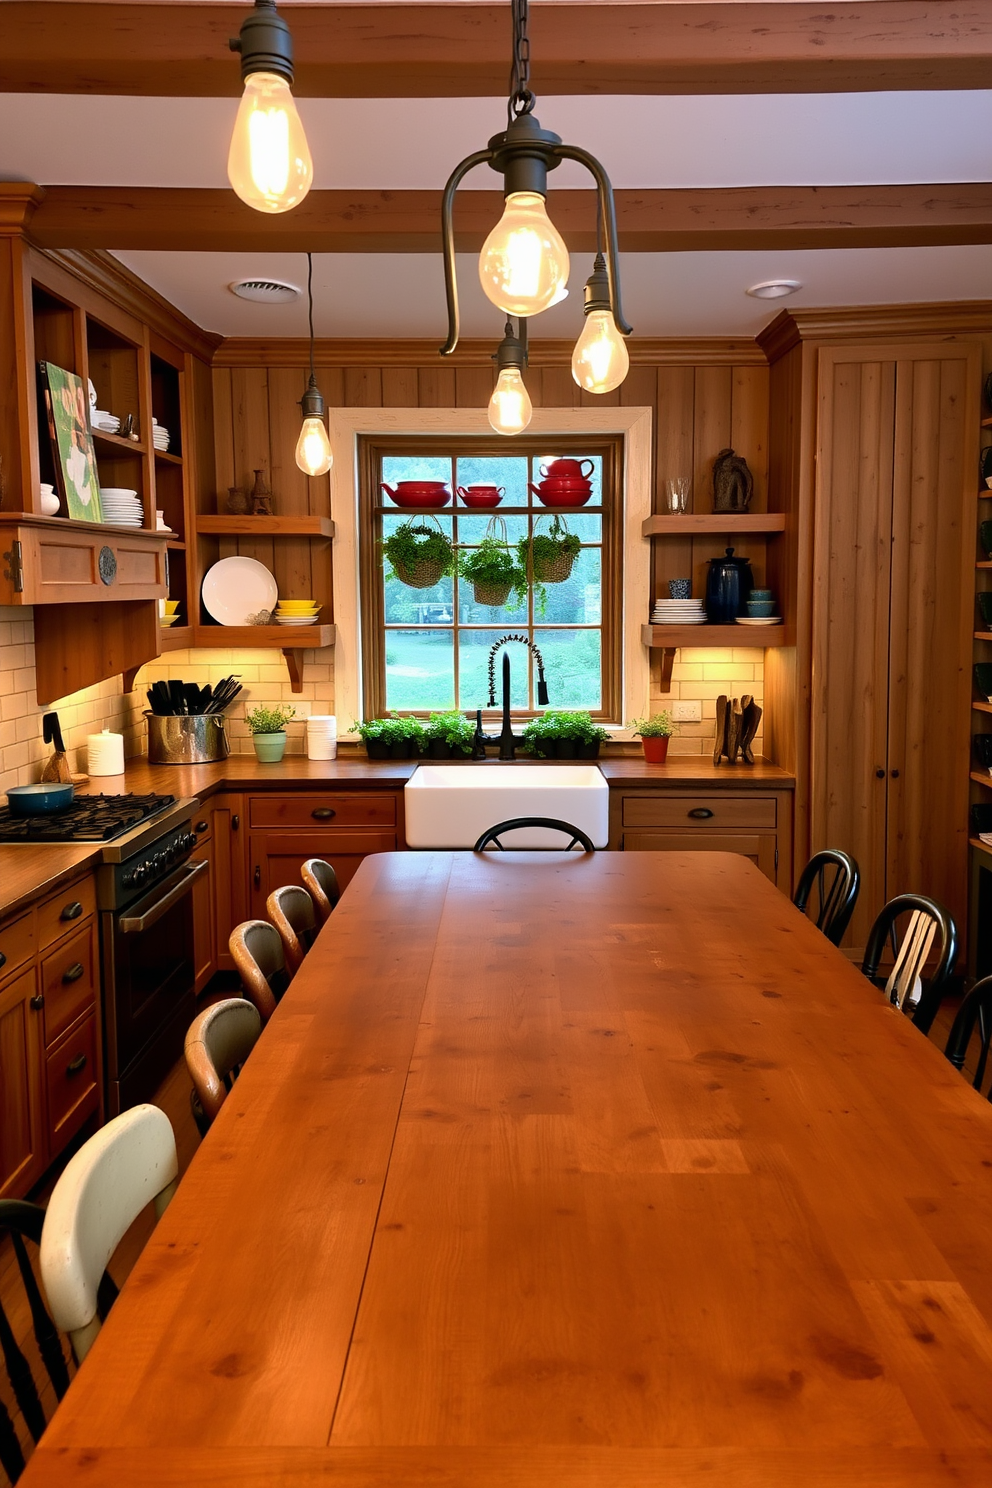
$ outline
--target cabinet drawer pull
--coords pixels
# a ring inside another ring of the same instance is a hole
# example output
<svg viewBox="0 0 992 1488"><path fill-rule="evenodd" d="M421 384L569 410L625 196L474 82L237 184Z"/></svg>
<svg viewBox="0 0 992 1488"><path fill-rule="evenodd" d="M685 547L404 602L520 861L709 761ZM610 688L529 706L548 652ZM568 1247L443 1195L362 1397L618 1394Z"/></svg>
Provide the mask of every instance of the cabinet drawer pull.
<svg viewBox="0 0 992 1488"><path fill-rule="evenodd" d="M80 1073L85 1067L87 1063L87 1056L84 1052L74 1058L66 1067L66 1077L72 1077Z"/></svg>
<svg viewBox="0 0 992 1488"><path fill-rule="evenodd" d="M253 875L253 882L256 889L260 887L261 879L261 873L260 866L256 866Z"/></svg>
<svg viewBox="0 0 992 1488"><path fill-rule="evenodd" d="M30 999L30 1007L36 1011L40 1011L44 1009L45 1005L45 999L43 994L37 994Z"/></svg>
<svg viewBox="0 0 992 1488"><path fill-rule="evenodd" d="M878 767L875 771L876 778L881 779L885 779L886 772L884 768Z"/></svg>
<svg viewBox="0 0 992 1488"><path fill-rule="evenodd" d="M205 819L196 823L194 829L197 834L201 834L207 830L209 824Z"/></svg>
<svg viewBox="0 0 992 1488"><path fill-rule="evenodd" d="M231 820L232 830L237 831L240 825L240 816L237 814L233 814Z"/></svg>
<svg viewBox="0 0 992 1488"><path fill-rule="evenodd" d="M4 953L0 952L0 969L6 964L7 958Z"/></svg>
<svg viewBox="0 0 992 1488"><path fill-rule="evenodd" d="M77 901L72 901L64 906L59 917L63 921L71 921L80 917L83 912L83 906L81 902Z"/></svg>
<svg viewBox="0 0 992 1488"><path fill-rule="evenodd" d="M714 813L710 808L702 807L690 809L687 814L689 818L700 819L707 819L712 817Z"/></svg>
<svg viewBox="0 0 992 1488"><path fill-rule="evenodd" d="M325 820L333 818L336 814L335 810L331 808L315 808L311 814L313 819L318 820Z"/></svg>
<svg viewBox="0 0 992 1488"><path fill-rule="evenodd" d="M84 974L84 964L77 962L67 968L63 974L62 979L63 984L70 984L80 979Z"/></svg>

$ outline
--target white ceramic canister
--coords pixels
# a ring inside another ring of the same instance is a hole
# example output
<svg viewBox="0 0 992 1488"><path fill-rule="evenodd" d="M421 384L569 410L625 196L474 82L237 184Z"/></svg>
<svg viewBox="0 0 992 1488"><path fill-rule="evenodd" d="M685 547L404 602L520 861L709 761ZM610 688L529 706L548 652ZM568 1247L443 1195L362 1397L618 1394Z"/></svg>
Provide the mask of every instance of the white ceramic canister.
<svg viewBox="0 0 992 1488"><path fill-rule="evenodd" d="M315 760L328 760L336 758L337 749L336 732L336 717L332 715L310 715L307 720L306 730L307 758Z"/></svg>
<svg viewBox="0 0 992 1488"><path fill-rule="evenodd" d="M88 773L92 776L115 776L124 774L124 736L104 729L100 734L88 736L87 743Z"/></svg>

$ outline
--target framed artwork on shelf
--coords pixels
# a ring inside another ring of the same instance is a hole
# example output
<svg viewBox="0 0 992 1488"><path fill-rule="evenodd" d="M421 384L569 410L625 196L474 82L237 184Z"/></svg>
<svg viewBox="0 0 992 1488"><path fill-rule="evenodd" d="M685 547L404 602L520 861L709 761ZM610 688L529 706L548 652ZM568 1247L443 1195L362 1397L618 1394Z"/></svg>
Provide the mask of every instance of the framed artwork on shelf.
<svg viewBox="0 0 992 1488"><path fill-rule="evenodd" d="M103 519L95 451L87 414L86 390L80 377L49 362L39 362L39 370L51 441L58 491L70 519L102 523Z"/></svg>

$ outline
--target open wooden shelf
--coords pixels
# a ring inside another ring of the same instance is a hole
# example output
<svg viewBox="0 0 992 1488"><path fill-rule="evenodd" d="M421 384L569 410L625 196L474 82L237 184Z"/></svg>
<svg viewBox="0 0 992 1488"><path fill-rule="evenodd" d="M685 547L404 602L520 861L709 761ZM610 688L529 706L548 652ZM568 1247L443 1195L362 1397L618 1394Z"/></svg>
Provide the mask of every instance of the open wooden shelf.
<svg viewBox="0 0 992 1488"><path fill-rule="evenodd" d="M992 427L992 417L988 417L981 420L981 427Z"/></svg>
<svg viewBox="0 0 992 1488"><path fill-rule="evenodd" d="M971 709L985 712L992 714L992 703L980 700L973 700Z"/></svg>
<svg viewBox="0 0 992 1488"><path fill-rule="evenodd" d="M988 788L992 788L992 774L970 771L970 777L973 782Z"/></svg>
<svg viewBox="0 0 992 1488"><path fill-rule="evenodd" d="M176 466L181 466L183 462L181 456L172 454L166 451L155 449L154 454L156 461Z"/></svg>
<svg viewBox="0 0 992 1488"><path fill-rule="evenodd" d="M992 570L992 561L979 561L975 563L976 569L981 569Z"/></svg>
<svg viewBox="0 0 992 1488"><path fill-rule="evenodd" d="M93 429L92 434L96 445L104 444L117 450L137 455L142 455L146 453L145 445L141 442L137 442L121 436Z"/></svg>
<svg viewBox="0 0 992 1488"><path fill-rule="evenodd" d="M987 641L992 641L992 627L984 631L974 631L974 637L976 640Z"/></svg>
<svg viewBox="0 0 992 1488"><path fill-rule="evenodd" d="M160 648L162 652L193 648L195 644L193 627L188 625L181 626L177 625L169 627L160 626Z"/></svg>
<svg viewBox="0 0 992 1488"><path fill-rule="evenodd" d="M973 836L969 836L969 845L972 847L989 854L992 854L992 844L985 843L980 838Z"/></svg>
<svg viewBox="0 0 992 1488"><path fill-rule="evenodd" d="M241 648L316 649L332 645L335 638L335 625L317 623L310 626L246 626L196 625L195 630L195 646L229 649Z"/></svg>
<svg viewBox="0 0 992 1488"><path fill-rule="evenodd" d="M785 626L781 623L774 626L748 626L708 624L689 626L643 624L641 633L643 644L651 648L672 649L686 647L736 647L763 648L786 645Z"/></svg>
<svg viewBox="0 0 992 1488"><path fill-rule="evenodd" d="M169 550L186 551L186 543L178 539L169 539L166 545Z"/></svg>
<svg viewBox="0 0 992 1488"><path fill-rule="evenodd" d="M786 519L784 513L713 513L699 514L690 513L676 515L656 514L644 520L642 526L642 537L704 534L763 534L784 532Z"/></svg>
<svg viewBox="0 0 992 1488"><path fill-rule="evenodd" d="M196 518L196 528L199 533L256 536L318 536L333 539L335 527L331 518L320 516L261 516L201 515Z"/></svg>

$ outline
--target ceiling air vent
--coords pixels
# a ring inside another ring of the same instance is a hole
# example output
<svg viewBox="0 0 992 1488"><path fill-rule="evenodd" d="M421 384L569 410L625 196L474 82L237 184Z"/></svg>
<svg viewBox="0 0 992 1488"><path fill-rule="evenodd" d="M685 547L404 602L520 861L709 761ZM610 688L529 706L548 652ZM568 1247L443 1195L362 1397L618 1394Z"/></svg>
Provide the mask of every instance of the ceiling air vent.
<svg viewBox="0 0 992 1488"><path fill-rule="evenodd" d="M255 303L270 304L285 304L295 301L301 294L301 288L287 282L270 279L245 279L229 284L229 290L238 297Z"/></svg>

